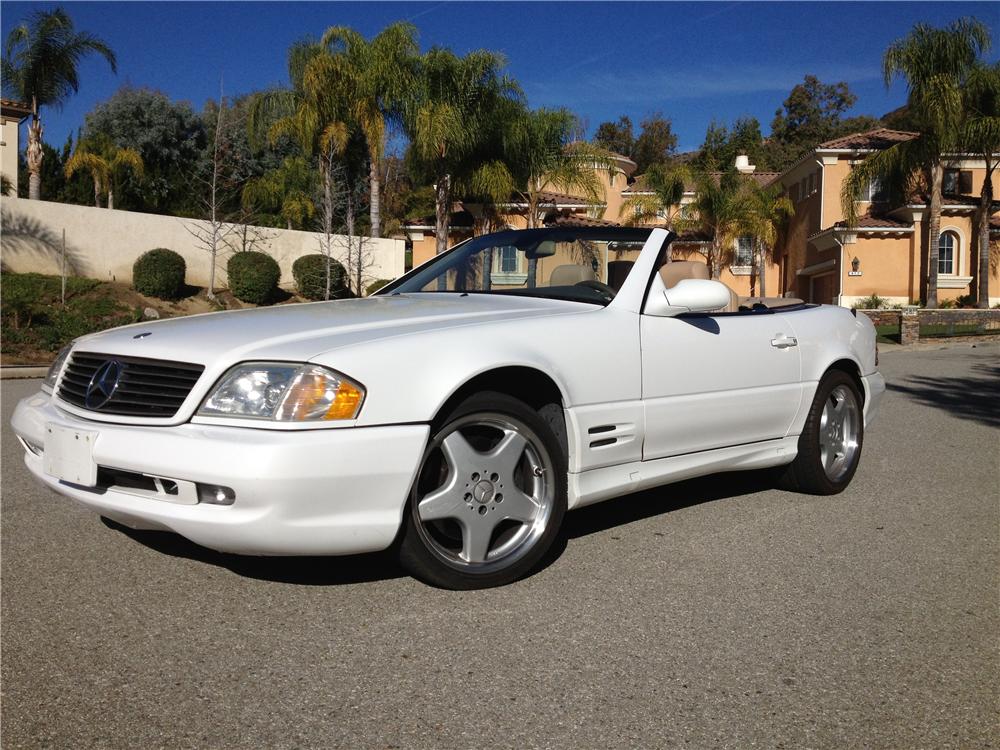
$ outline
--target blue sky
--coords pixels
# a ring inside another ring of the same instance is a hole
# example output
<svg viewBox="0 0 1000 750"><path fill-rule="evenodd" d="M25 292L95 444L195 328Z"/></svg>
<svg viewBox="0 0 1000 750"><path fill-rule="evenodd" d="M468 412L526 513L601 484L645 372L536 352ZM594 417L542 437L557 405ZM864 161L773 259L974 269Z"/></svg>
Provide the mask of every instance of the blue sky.
<svg viewBox="0 0 1000 750"><path fill-rule="evenodd" d="M880 115L904 103L904 91L898 83L886 91L879 66L883 49L919 21L940 25L962 16L975 16L992 28L996 45L989 58L996 61L1000 47L1000 3L939 2L935 3L587 2L242 3L160 2L128 3L75 2L64 4L78 28L101 35L118 54L118 76L112 75L104 62L91 59L81 67L81 90L65 107L46 116L46 140L58 145L82 124L85 113L124 84L151 87L198 107L218 93L221 76L228 94L238 94L285 81L285 52L291 42L306 35L318 36L331 24L349 25L369 36L395 20L411 20L419 28L421 46L445 45L460 53L480 47L500 51L508 57L510 73L520 82L532 106L567 106L581 116L592 132L601 121L629 113L636 125L646 113L660 111L672 120L683 150L697 148L711 119L729 122L745 114L758 117L766 134L771 119L792 86L810 72L825 82L846 80L859 99L854 113ZM0 26L3 35L34 9L52 9L56 3L2 2Z"/></svg>

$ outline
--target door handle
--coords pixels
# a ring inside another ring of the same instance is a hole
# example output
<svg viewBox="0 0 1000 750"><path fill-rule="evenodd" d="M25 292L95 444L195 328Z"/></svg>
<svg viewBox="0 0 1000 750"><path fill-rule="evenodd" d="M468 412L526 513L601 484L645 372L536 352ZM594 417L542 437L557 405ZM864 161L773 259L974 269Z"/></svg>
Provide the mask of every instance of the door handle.
<svg viewBox="0 0 1000 750"><path fill-rule="evenodd" d="M797 339L794 337L789 337L784 334L778 334L775 338L771 340L771 346L782 349L797 346Z"/></svg>

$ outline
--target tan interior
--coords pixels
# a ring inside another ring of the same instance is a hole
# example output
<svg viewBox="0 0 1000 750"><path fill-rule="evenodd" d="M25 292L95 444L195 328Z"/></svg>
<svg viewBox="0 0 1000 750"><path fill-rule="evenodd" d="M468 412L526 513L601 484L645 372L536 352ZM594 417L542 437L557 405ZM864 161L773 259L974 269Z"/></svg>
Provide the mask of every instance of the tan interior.
<svg viewBox="0 0 1000 750"><path fill-rule="evenodd" d="M589 267L577 264L564 264L553 269L549 279L549 286L570 286L585 281L592 281L597 279L595 272Z"/></svg>
<svg viewBox="0 0 1000 750"><path fill-rule="evenodd" d="M710 279L708 265L697 261L673 261L665 264L661 267L659 272L664 285L668 289L674 286L683 279ZM741 309L750 309L756 304L762 305L768 308L775 308L802 304L802 299L779 297L740 297L730 288L730 303L718 312L737 312Z"/></svg>

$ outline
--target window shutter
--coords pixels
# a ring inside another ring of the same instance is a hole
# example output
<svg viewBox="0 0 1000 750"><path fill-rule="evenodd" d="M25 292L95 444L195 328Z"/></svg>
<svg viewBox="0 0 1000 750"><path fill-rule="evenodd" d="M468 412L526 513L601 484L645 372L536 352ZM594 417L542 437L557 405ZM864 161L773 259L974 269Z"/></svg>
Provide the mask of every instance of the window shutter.
<svg viewBox="0 0 1000 750"><path fill-rule="evenodd" d="M958 187L958 192L962 194L972 194L972 172L969 170L963 170L959 172Z"/></svg>

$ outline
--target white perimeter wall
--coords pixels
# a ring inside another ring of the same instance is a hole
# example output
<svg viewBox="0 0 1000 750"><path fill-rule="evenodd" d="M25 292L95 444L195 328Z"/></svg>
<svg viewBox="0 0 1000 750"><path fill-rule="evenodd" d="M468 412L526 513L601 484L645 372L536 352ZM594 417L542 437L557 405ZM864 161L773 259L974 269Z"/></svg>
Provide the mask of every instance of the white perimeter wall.
<svg viewBox="0 0 1000 750"><path fill-rule="evenodd" d="M198 286L207 286L211 258L187 229L196 225L207 226L205 222L175 217L7 197L0 199L0 258L4 270L56 274L60 271L62 232L65 228L68 270L71 275L130 283L132 279L132 265L141 254L153 248L167 248L180 254L187 263L186 283ZM319 234L293 230L262 228L266 238L254 246L275 258L281 269L281 286L293 288L292 264L299 256L320 252ZM405 243L399 240L365 238L364 250L370 257L370 266L363 271L365 285L376 279L394 279L403 274ZM233 250L227 249L217 257L216 287L226 287L225 266ZM336 236L333 253L346 266L347 237ZM230 243L237 244L236 235L229 235Z"/></svg>

